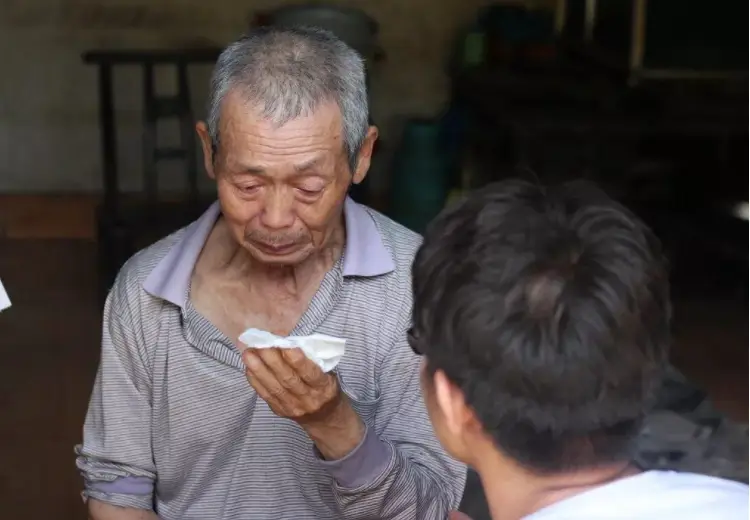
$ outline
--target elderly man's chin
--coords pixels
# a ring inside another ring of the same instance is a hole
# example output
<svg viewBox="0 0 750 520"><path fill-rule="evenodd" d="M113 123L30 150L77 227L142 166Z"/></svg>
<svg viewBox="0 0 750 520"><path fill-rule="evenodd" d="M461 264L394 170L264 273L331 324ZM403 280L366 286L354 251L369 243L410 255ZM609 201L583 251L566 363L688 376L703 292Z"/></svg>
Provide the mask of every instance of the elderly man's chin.
<svg viewBox="0 0 750 520"><path fill-rule="evenodd" d="M296 243L288 245L269 245L249 240L244 240L243 246L255 260L264 264L285 266L298 265L305 261L312 253L314 248L309 242L303 243Z"/></svg>

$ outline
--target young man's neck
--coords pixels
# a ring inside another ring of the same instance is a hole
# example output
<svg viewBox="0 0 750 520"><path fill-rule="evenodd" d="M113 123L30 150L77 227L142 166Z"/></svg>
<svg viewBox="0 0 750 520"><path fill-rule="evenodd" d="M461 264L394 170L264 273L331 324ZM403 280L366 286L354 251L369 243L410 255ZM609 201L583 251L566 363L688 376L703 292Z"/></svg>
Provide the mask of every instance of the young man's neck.
<svg viewBox="0 0 750 520"><path fill-rule="evenodd" d="M540 475L524 468L494 450L492 456L481 456L482 463L478 464L476 469L480 476L493 520L517 520L522 519L543 508L585 492L640 472L630 462L621 462L595 468L549 475Z"/></svg>

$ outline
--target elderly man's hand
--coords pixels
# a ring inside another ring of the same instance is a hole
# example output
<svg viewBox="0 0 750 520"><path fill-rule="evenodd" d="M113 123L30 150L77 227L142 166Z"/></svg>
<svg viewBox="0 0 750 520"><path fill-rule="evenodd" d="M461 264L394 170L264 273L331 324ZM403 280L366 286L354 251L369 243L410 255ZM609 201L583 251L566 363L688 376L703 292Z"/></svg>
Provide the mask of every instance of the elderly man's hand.
<svg viewBox="0 0 750 520"><path fill-rule="evenodd" d="M364 434L364 424L352 408L346 396L342 391L335 375L325 373L299 349L287 349L269 348L265 349L246 349L243 355L248 381L258 394L278 416L292 419L302 426L314 442L324 458L332 460L344 457L359 444Z"/></svg>

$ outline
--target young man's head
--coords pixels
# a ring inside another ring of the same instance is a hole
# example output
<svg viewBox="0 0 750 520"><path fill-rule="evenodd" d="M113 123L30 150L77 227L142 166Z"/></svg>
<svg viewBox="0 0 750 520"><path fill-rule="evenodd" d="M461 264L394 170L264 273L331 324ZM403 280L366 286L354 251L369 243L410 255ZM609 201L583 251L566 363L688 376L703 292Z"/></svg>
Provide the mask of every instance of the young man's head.
<svg viewBox="0 0 750 520"><path fill-rule="evenodd" d="M628 460L631 442L650 404L668 354L670 310L667 273L657 240L640 220L600 191L583 183L545 189L521 181L494 183L441 214L428 229L414 265L414 324L409 338L414 350L425 356L423 385L428 408L439 438L452 455L481 471L489 459L537 476L574 473Z"/></svg>

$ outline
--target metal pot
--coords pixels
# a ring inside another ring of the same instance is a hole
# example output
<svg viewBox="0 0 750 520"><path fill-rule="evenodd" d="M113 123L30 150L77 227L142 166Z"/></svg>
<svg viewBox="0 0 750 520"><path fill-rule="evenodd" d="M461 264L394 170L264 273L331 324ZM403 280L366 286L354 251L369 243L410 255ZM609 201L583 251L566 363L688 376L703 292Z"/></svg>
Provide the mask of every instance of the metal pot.
<svg viewBox="0 0 750 520"><path fill-rule="evenodd" d="M331 32L358 52L368 62L376 58L379 51L377 41L378 23L368 15L359 9L347 8L325 5L294 5L282 7L265 14L265 18L268 24L284 26L309 26L322 28Z"/></svg>

